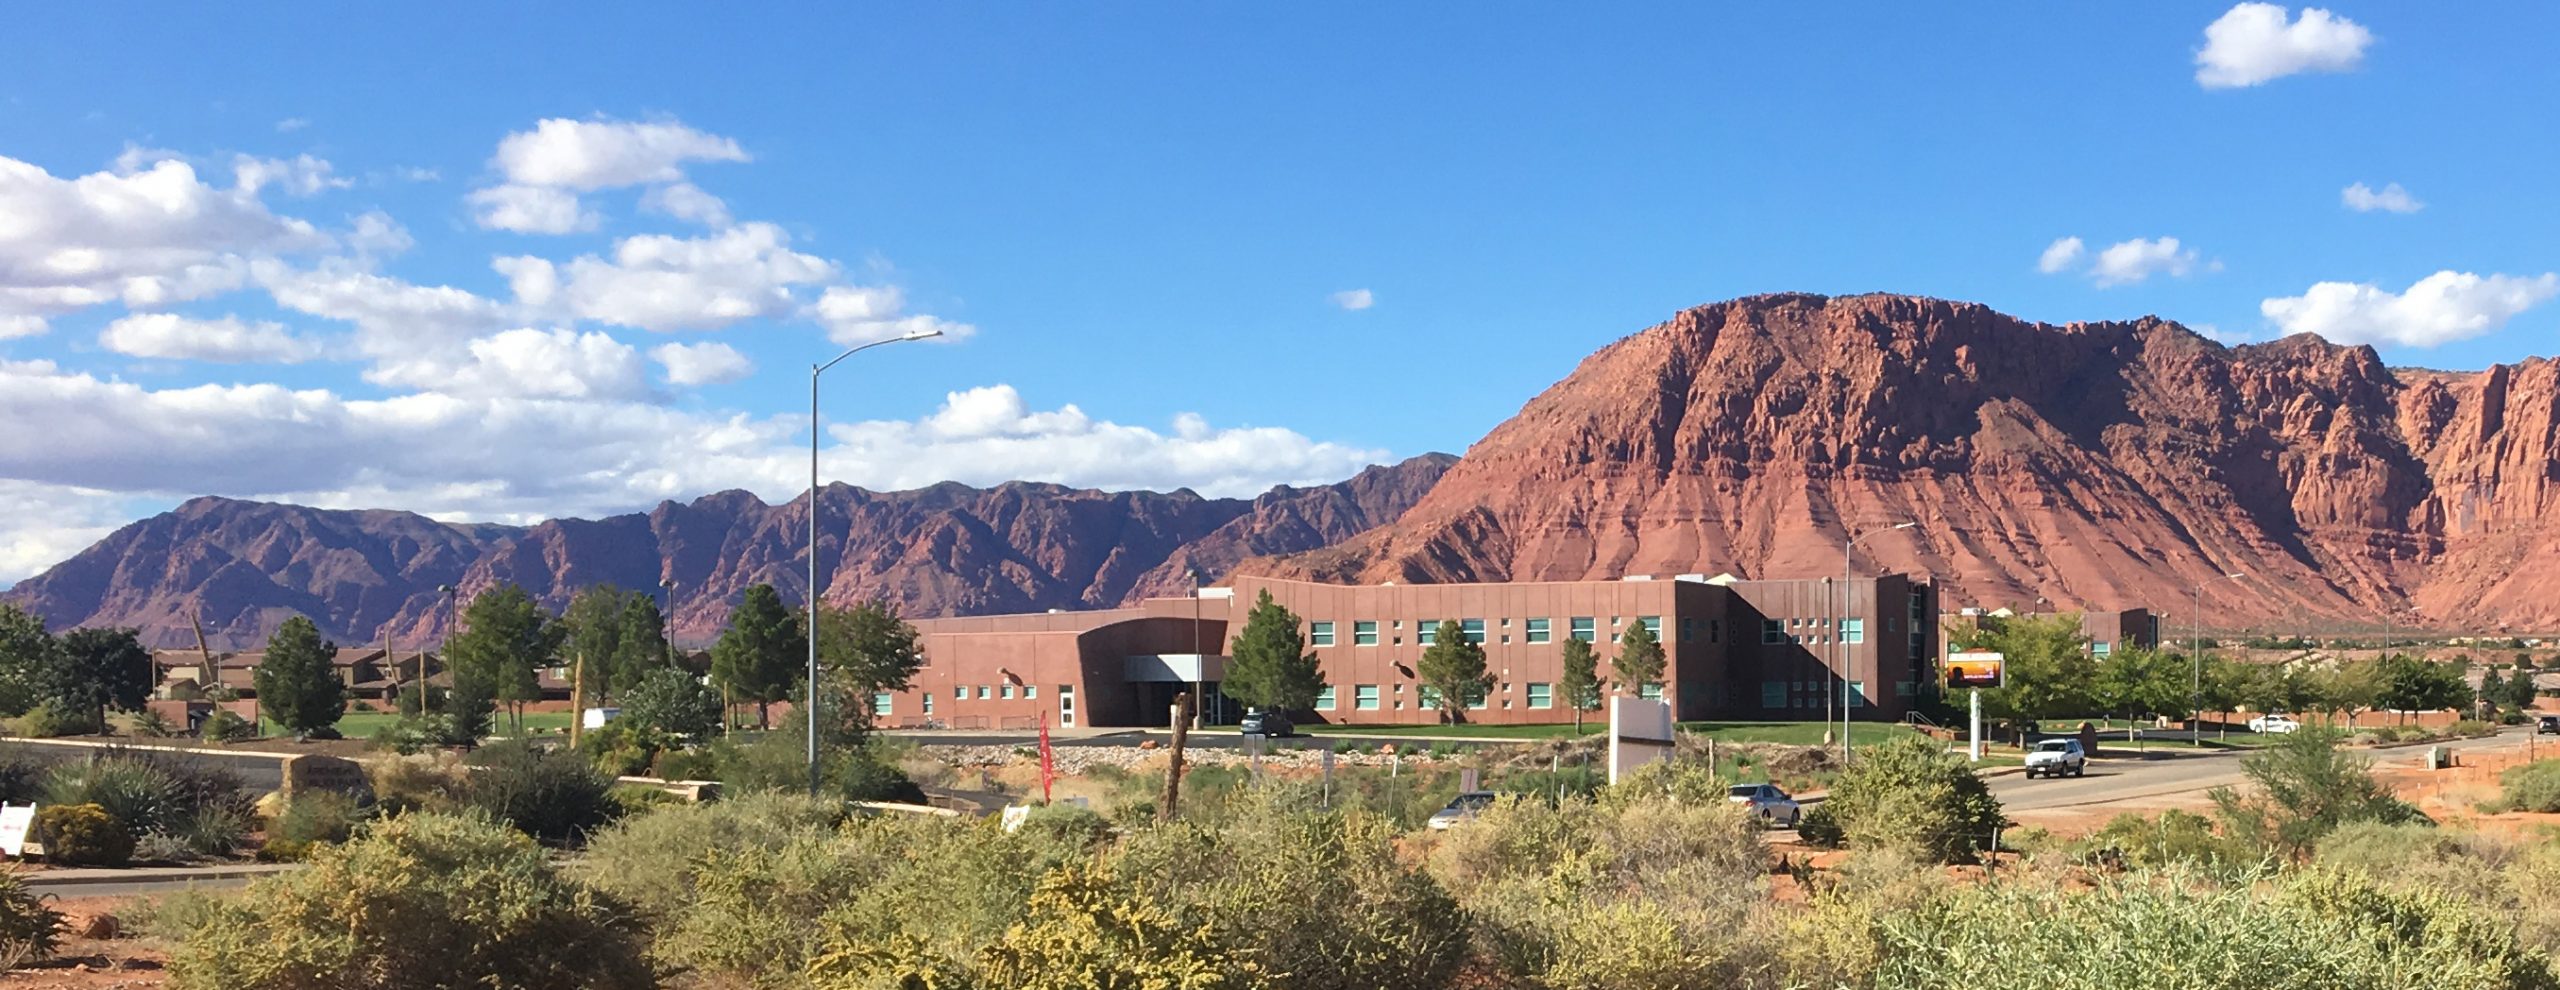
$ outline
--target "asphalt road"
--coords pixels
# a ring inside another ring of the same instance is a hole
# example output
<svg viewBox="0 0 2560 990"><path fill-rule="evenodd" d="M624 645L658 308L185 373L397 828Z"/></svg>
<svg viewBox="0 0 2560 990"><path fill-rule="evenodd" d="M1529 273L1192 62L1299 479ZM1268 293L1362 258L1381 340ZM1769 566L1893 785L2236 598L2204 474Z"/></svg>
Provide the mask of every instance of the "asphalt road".
<svg viewBox="0 0 2560 990"><path fill-rule="evenodd" d="M881 734L919 745L1032 747L1038 744L1037 732L956 730L886 730ZM1353 739L1368 745L1389 742L1426 748L1443 745L1464 748L1493 745L1515 745L1524 740L1502 739L1447 741L1382 736L1330 735L1303 735L1267 741L1268 750L1329 748L1342 740ZM1052 736L1053 748L1134 746L1152 738L1161 747L1170 747L1170 735L1161 730L1131 730L1094 735ZM1250 741L1235 732L1195 732L1187 735L1186 747L1205 749L1243 749Z"/></svg>
<svg viewBox="0 0 2560 990"><path fill-rule="evenodd" d="M2084 777L2026 779L2021 773L1991 778L1991 790L2010 810L2048 810L2197 794L2216 787L2243 783L2245 750L2215 750L2202 753L2152 754L2147 758L2110 757L2106 741L2100 741L2102 758L2091 761ZM2439 744L2457 754L2522 748L2531 733L2527 727L2508 727L2497 736ZM2428 745L2413 744L2367 751L2378 767L2420 765Z"/></svg>

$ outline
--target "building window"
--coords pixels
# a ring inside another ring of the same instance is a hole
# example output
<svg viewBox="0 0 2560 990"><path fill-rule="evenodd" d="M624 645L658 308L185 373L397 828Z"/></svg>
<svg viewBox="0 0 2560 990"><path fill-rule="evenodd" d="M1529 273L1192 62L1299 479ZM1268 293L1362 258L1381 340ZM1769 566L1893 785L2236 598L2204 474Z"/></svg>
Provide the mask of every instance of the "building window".
<svg viewBox="0 0 2560 990"><path fill-rule="evenodd" d="M1015 688L1013 684L1008 683L999 686L999 698L1003 700L1012 700L1015 696Z"/></svg>
<svg viewBox="0 0 2560 990"><path fill-rule="evenodd" d="M1356 620L1354 624L1354 646L1378 646L1379 634L1378 623L1373 620Z"/></svg>
<svg viewBox="0 0 2560 990"><path fill-rule="evenodd" d="M1651 700L1661 700L1663 696L1663 684L1659 682L1644 682L1639 689L1639 696L1644 699Z"/></svg>
<svg viewBox="0 0 2560 990"><path fill-rule="evenodd" d="M1848 707L1853 709L1865 706L1864 692L1866 687L1864 681L1852 681L1848 684L1845 702Z"/></svg>
<svg viewBox="0 0 2560 990"><path fill-rule="evenodd" d="M1763 621L1762 645L1778 645L1787 642L1787 634L1781 621L1776 619L1767 619Z"/></svg>
<svg viewBox="0 0 2560 990"><path fill-rule="evenodd" d="M1313 621L1310 626L1310 644L1319 647L1329 647L1335 645L1335 624L1331 621Z"/></svg>
<svg viewBox="0 0 2560 990"><path fill-rule="evenodd" d="M1374 711L1380 708L1380 693L1378 685L1371 684L1355 685L1355 709L1362 711Z"/></svg>
<svg viewBox="0 0 2560 990"><path fill-rule="evenodd" d="M1484 709L1488 707L1488 698L1486 692L1482 687L1470 689L1467 706L1470 709Z"/></svg>
<svg viewBox="0 0 2560 990"><path fill-rule="evenodd" d="M1721 642L1721 619L1708 619L1708 625L1709 643L1717 643Z"/></svg>
<svg viewBox="0 0 2560 990"><path fill-rule="evenodd" d="M935 696L931 691L921 692L922 711L923 715L931 716L935 709Z"/></svg>
<svg viewBox="0 0 2560 990"><path fill-rule="evenodd" d="M976 698L979 700L986 700L992 695L989 686L983 684L976 686Z"/></svg>
<svg viewBox="0 0 2560 990"><path fill-rule="evenodd" d="M959 686L955 687L953 696L955 701L963 701L967 700L969 690L967 686Z"/></svg>
<svg viewBox="0 0 2560 990"><path fill-rule="evenodd" d="M1896 693L1899 698L1912 698L1916 692L1916 685L1914 681L1905 680L1896 683Z"/></svg>
<svg viewBox="0 0 2560 990"><path fill-rule="evenodd" d="M1420 709L1425 710L1436 710L1439 706L1439 693L1437 689L1429 685L1425 685L1420 687Z"/></svg>
<svg viewBox="0 0 2560 990"><path fill-rule="evenodd" d="M1696 640L1697 636L1698 620L1694 618L1684 617L1680 624L1680 637L1683 641Z"/></svg>
<svg viewBox="0 0 2560 990"><path fill-rule="evenodd" d="M1428 647L1435 644L1438 625L1435 620L1418 620L1417 627L1417 644Z"/></svg>
<svg viewBox="0 0 2560 990"><path fill-rule="evenodd" d="M1638 620L1657 641L1661 641L1663 632L1663 620L1661 616L1641 616Z"/></svg>
<svg viewBox="0 0 2560 990"><path fill-rule="evenodd" d="M1587 643L1596 643L1596 623L1594 617L1572 617L1569 621L1569 637Z"/></svg>
<svg viewBox="0 0 2560 990"><path fill-rule="evenodd" d="M1321 687L1317 695L1314 706L1316 710L1329 711L1334 709L1336 701L1335 689L1333 685L1328 684Z"/></svg>
<svg viewBox="0 0 2560 990"><path fill-rule="evenodd" d="M1467 641L1471 643L1480 645L1486 643L1486 631L1483 619L1463 619L1461 623L1461 629Z"/></svg>
<svg viewBox="0 0 2560 990"><path fill-rule="evenodd" d="M2091 644L2091 652L2094 656L2103 657L2109 656L2113 650L2111 642L2098 641Z"/></svg>
<svg viewBox="0 0 2560 990"><path fill-rule="evenodd" d="M1782 681L1763 681L1762 688L1761 707L1765 709L1786 708L1789 691L1787 683Z"/></svg>
<svg viewBox="0 0 2560 990"><path fill-rule="evenodd" d="M1842 643L1854 645L1865 643L1863 618L1845 618L1840 620L1840 639Z"/></svg>
<svg viewBox="0 0 2560 990"><path fill-rule="evenodd" d="M872 711L875 716L887 716L892 714L893 704L893 695L886 692L874 692L872 699Z"/></svg>
<svg viewBox="0 0 2560 990"><path fill-rule="evenodd" d="M1534 683L1528 683L1526 692L1528 707L1534 709L1546 709L1552 707L1552 686L1547 683Z"/></svg>
<svg viewBox="0 0 2560 990"><path fill-rule="evenodd" d="M1551 620L1547 618L1531 618L1526 620L1526 642L1530 644L1545 644L1551 642Z"/></svg>
<svg viewBox="0 0 2560 990"><path fill-rule="evenodd" d="M1037 694L1036 685L1025 684L1022 688L1022 697L1026 699L1037 699Z"/></svg>

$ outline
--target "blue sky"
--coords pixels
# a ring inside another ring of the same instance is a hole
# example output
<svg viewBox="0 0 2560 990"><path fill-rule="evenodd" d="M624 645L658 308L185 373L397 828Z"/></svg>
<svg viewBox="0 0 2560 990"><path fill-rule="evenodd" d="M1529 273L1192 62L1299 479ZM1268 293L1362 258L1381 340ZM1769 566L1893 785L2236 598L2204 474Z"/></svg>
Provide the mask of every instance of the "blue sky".
<svg viewBox="0 0 2560 990"><path fill-rule="evenodd" d="M800 488L805 367L847 341L929 324L957 339L871 351L829 375L830 477L880 487L1009 477L1234 493L1341 477L1365 461L1462 448L1598 347L1690 305L1754 292L1887 290L1968 299L2050 322L2159 314L2239 341L2304 329L2379 345L2392 363L2469 369L2553 350L2551 110L2560 72L2543 48L2560 15L2545 5L2271 7L2162 3L2102 7L1673 5L1295 5L825 5L746 13L674 4L356 8L45 5L16 12L0 43L0 292L0 470L0 583L25 576L126 520L203 492L508 520L620 511L733 486L783 500ZM2356 211L2341 196L2356 183L2410 200ZM179 212L125 231L132 196ZM527 295L526 270L548 271L563 288ZM667 344L693 349L686 375L657 356Z"/></svg>

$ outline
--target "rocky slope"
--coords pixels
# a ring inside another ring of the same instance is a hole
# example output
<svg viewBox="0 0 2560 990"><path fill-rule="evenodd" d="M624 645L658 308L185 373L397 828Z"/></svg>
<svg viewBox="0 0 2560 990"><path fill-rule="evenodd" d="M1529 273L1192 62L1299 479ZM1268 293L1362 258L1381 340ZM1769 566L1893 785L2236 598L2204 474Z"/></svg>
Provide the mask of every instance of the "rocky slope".
<svg viewBox="0 0 2560 990"><path fill-rule="evenodd" d="M2207 623L2217 627L2403 622L2472 627L2560 628L2560 504L2560 367L2541 359L2477 373L2392 371L2367 347L2339 347L2308 336L2228 349L2161 319L2056 326L2023 322L1977 305L1913 297L1770 295L1699 307L1603 349L1484 438L1400 521L1324 551L1244 562L1254 572L1361 582L1579 578L1724 571L1760 578L1838 574L1843 533L1919 522L1858 544L1857 567L1925 572L1947 584L1946 603L2149 606L2185 617L2201 582Z"/></svg>
<svg viewBox="0 0 2560 990"><path fill-rule="evenodd" d="M502 582L519 583L556 609L584 587L607 582L673 596L678 641L708 642L745 586L770 581L796 601L806 589L807 498L772 506L745 492L733 491L600 520L562 519L527 527L448 525L405 512L324 510L205 497L127 527L0 597L40 614L55 628L77 625L135 626L154 645L193 645L190 617L199 615L215 648L255 644L290 614L308 614L341 643L440 639L448 616L440 585L455 585L462 600ZM885 594L918 616L1111 606L1153 593L1188 591L1182 567L1196 563L1214 578L1250 554L1313 550L1392 519L1426 491L1455 459L1436 453L1373 468L1335 486L1275 489L1254 500L1206 499L1189 492L1102 492L1023 482L979 490L954 483L890 494L829 485L820 497L821 582L832 602Z"/></svg>

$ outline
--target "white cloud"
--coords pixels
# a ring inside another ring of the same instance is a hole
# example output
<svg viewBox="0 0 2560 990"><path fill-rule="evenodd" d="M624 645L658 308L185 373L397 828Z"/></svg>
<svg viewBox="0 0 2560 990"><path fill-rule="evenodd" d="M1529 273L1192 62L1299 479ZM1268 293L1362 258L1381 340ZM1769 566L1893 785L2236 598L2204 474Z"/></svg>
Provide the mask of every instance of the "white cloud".
<svg viewBox="0 0 2560 990"><path fill-rule="evenodd" d="M2099 287L2138 283L2156 274L2184 277L2194 270L2198 263L2197 251L2183 247L2176 237L2162 237L2154 239L2136 238L2111 245L2097 254L2091 266L2091 276Z"/></svg>
<svg viewBox="0 0 2560 990"><path fill-rule="evenodd" d="M5 588L70 557L124 525L143 509L109 491L32 483L0 478L0 588Z"/></svg>
<svg viewBox="0 0 2560 990"><path fill-rule="evenodd" d="M413 182L431 182L440 180L441 174L436 169L414 166L400 166L389 170L388 177L399 180Z"/></svg>
<svg viewBox="0 0 2560 990"><path fill-rule="evenodd" d="M235 156L233 163L236 187L242 194L254 196L271 184L294 196L309 197L328 190L350 188L353 180L335 176L332 163L304 153L293 159L264 159L246 155Z"/></svg>
<svg viewBox="0 0 2560 990"><path fill-rule="evenodd" d="M2320 8L2305 7L2298 18L2291 18L2283 5L2249 1L2234 6L2205 29L2206 43L2195 55L2197 83L2208 89L2254 86L2284 76L2308 72L2342 72L2356 68L2374 37L2367 28Z"/></svg>
<svg viewBox="0 0 2560 990"><path fill-rule="evenodd" d="M0 315L0 340L41 335L48 330L48 322L44 317L29 315Z"/></svg>
<svg viewBox="0 0 2560 990"><path fill-rule="evenodd" d="M690 183L678 182L653 188L640 200L643 208L672 217L716 228L729 226L733 220L725 202Z"/></svg>
<svg viewBox="0 0 2560 990"><path fill-rule="evenodd" d="M388 384L412 384L450 396L582 399L640 399L649 395L644 363L636 350L604 333L518 328L475 340L468 345L470 360L447 373L419 382L384 382Z"/></svg>
<svg viewBox="0 0 2560 990"><path fill-rule="evenodd" d="M492 265L509 279L521 304L561 316L657 331L718 329L749 319L781 315L799 308L791 292L795 287L821 285L835 278L836 267L826 259L789 250L789 236L773 223L746 223L695 239L646 234L617 241L610 259L587 254L562 265L533 256L499 258Z"/></svg>
<svg viewBox="0 0 2560 990"><path fill-rule="evenodd" d="M1374 297L1371 290L1364 288L1335 292L1328 298L1332 304L1346 311L1357 311L1371 308L1374 303Z"/></svg>
<svg viewBox="0 0 2560 990"><path fill-rule="evenodd" d="M650 353L666 370L669 382L679 386L693 386L728 383L744 379L753 373L754 365L746 356L726 344L707 342L694 344L670 343L653 348Z"/></svg>
<svg viewBox="0 0 2560 990"><path fill-rule="evenodd" d="M930 315L905 313L903 292L894 286L830 286L807 313L828 328L830 340L843 346L936 330L944 342L955 342L973 336L977 329L973 325L950 321Z"/></svg>
<svg viewBox="0 0 2560 990"><path fill-rule="evenodd" d="M534 233L563 233L594 228L599 219L579 201L578 193L638 185L655 185L645 206L681 218L723 227L728 214L720 201L685 182L682 166L691 161L742 162L750 159L734 140L694 130L681 124L555 118L539 121L533 130L508 134L501 142L492 162L506 179L502 184L474 191L468 198L482 227Z"/></svg>
<svg viewBox="0 0 2560 990"><path fill-rule="evenodd" d="M2423 209L2424 204L2417 200L2398 183L2390 183L2378 192L2360 181L2343 189L2341 193L2342 204L2349 209L2359 212L2370 212L2378 210L2396 213L2413 213Z"/></svg>
<svg viewBox="0 0 2560 990"><path fill-rule="evenodd" d="M2073 235L2054 240L2040 255L2037 266L2040 272L2048 274L2058 273L2076 265L2084 255L2085 245L2081 238Z"/></svg>
<svg viewBox="0 0 2560 990"><path fill-rule="evenodd" d="M121 299L130 305L155 306L237 288L248 256L326 247L329 239L307 222L273 215L253 193L206 185L187 162L165 158L121 172L103 172L62 180L29 163L0 156L0 317L51 316Z"/></svg>
<svg viewBox="0 0 2560 990"><path fill-rule="evenodd" d="M563 234L593 229L600 224L600 216L583 206L575 193L553 188L517 185L502 185L472 191L465 199L474 209L475 220L482 228L507 230L524 233Z"/></svg>
<svg viewBox="0 0 2560 990"><path fill-rule="evenodd" d="M2311 332L2337 343L2431 347L2493 332L2521 313L2560 294L2560 273L2537 276L2482 275L2444 270L2419 280L2404 291L2396 294L2369 283L2318 282L2301 296L2271 298L2261 301L2261 313L2287 333Z"/></svg>
<svg viewBox="0 0 2560 990"><path fill-rule="evenodd" d="M307 127L310 122L305 118L293 117L280 120L275 124L275 130L281 133L289 133L299 131Z"/></svg>
<svg viewBox="0 0 2560 990"><path fill-rule="evenodd" d="M148 313L127 316L111 322L100 334L99 343L111 351L137 357L231 363L295 363L319 357L320 349L315 343L295 337L281 324L267 321L249 322L230 315L216 319L196 319L169 313Z"/></svg>
<svg viewBox="0 0 2560 990"><path fill-rule="evenodd" d="M398 255L414 247L415 241L406 228L385 213L375 210L359 215L352 221L350 231L344 238L345 243L361 255L369 257Z"/></svg>

